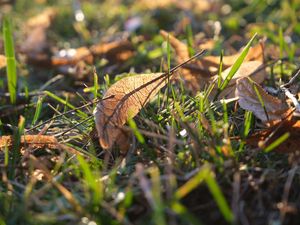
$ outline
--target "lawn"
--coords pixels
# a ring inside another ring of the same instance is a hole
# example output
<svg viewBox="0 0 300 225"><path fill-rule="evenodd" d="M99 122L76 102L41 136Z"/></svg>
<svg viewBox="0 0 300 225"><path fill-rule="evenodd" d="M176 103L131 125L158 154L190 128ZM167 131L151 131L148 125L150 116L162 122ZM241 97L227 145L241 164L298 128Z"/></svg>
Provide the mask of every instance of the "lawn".
<svg viewBox="0 0 300 225"><path fill-rule="evenodd" d="M300 224L300 82L300 1L196 0L185 1L175 0L112 0L108 1L86 0L0 0L0 225L76 224L83 225L129 224L158 225L205 224L278 225Z"/></svg>

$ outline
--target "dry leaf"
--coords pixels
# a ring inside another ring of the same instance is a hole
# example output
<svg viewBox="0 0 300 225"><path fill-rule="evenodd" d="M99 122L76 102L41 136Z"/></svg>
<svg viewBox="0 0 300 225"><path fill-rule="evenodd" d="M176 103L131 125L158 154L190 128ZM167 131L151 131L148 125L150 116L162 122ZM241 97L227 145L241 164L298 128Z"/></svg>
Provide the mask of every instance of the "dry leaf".
<svg viewBox="0 0 300 225"><path fill-rule="evenodd" d="M73 65L77 64L78 62L83 61L89 64L92 64L93 62L93 56L91 52L88 48L84 47L82 47L75 49L71 49L71 51L65 50L60 51L61 54L58 56L52 57L51 61L51 65L54 66Z"/></svg>
<svg viewBox="0 0 300 225"><path fill-rule="evenodd" d="M120 41L116 41L108 43L100 43L96 45L93 45L90 49L93 55L96 56L100 57L104 57L111 61L124 61L133 56L133 52L134 50L133 46L131 42L127 40L118 40Z"/></svg>
<svg viewBox="0 0 300 225"><path fill-rule="evenodd" d="M4 67L6 67L6 57L4 55L0 55L0 69Z"/></svg>
<svg viewBox="0 0 300 225"><path fill-rule="evenodd" d="M282 143L274 149L275 151L283 153L289 153L293 152L298 151L300 150L300 120L297 120L290 116L286 119L276 124L276 125L266 129L262 131L259 131L253 134L253 135L246 139L246 143L252 146L263 148L267 147L269 145L275 141L280 137L286 133L288 132L290 135L287 140Z"/></svg>
<svg viewBox="0 0 300 225"><path fill-rule="evenodd" d="M255 116L264 122L268 122L277 120L281 120L284 116L289 108L286 103L281 101L281 100L270 95L263 89L260 85L253 81L251 81L247 78L242 78L237 80L236 94L239 98L238 102L241 107L246 110L253 112ZM256 92L258 91L266 108L264 109L261 104L259 98ZM255 90L256 87L256 91Z"/></svg>
<svg viewBox="0 0 300 225"><path fill-rule="evenodd" d="M247 62L243 62L227 86L221 93L217 99L221 99L226 98L224 99L234 98L236 95L235 91L236 87L236 83L238 79L246 77L249 77L254 81L260 84L264 81L267 75L263 65L260 61L251 61ZM226 79L226 78L229 73L231 69L231 66L221 73L222 80ZM215 88L210 96L214 96L217 90L217 86L215 86ZM218 78L218 74L211 78L213 79L211 80L217 80Z"/></svg>
<svg viewBox="0 0 300 225"><path fill-rule="evenodd" d="M28 147L33 148L37 148L42 149L40 148L59 149L64 150L69 152L73 154L78 154L78 152L74 149L68 146L59 143L55 137L54 136L44 135L22 135L21 138L20 146L21 148ZM0 139L0 150L5 150L6 146L9 150L13 147L14 141L14 137L12 136L1 136Z"/></svg>
<svg viewBox="0 0 300 225"><path fill-rule="evenodd" d="M26 36L25 40L22 44L21 49L22 52L26 54L30 57L34 57L38 54L44 53L48 48L47 34L46 33L56 13L54 9L53 8L49 8L45 10L40 14L34 17L29 19L26 24L25 29Z"/></svg>
<svg viewBox="0 0 300 225"><path fill-rule="evenodd" d="M187 1L175 0L150 0L152 1L146 0L142 0L138 1L138 3L143 9L145 8L149 10L153 10L161 8L167 8L171 6L176 7L182 10L193 10L198 12L205 12L210 10L215 7L216 2L214 2L207 0L191 0Z"/></svg>
<svg viewBox="0 0 300 225"><path fill-rule="evenodd" d="M42 27L48 28L51 24L51 22L56 14L56 11L52 8L47 8L41 13L36 16L33 17L29 19L28 20L26 24L27 27L33 29L31 28Z"/></svg>
<svg viewBox="0 0 300 225"><path fill-rule="evenodd" d="M218 56L207 56L201 58L193 63L183 66L182 73L183 79L187 82L187 87L193 90L193 91L197 91L202 90L205 85L211 82L211 77L217 73L219 69L220 57ZM162 30L160 33L167 41L168 35L170 43L175 50L178 63L182 63L189 58L189 54L187 45L165 31ZM263 62L263 51L264 47L263 42L259 44L250 48L248 53L243 62L252 61L256 61ZM226 69L232 66L240 55L240 53L229 56L223 56L223 69Z"/></svg>
<svg viewBox="0 0 300 225"><path fill-rule="evenodd" d="M56 138L54 136L38 135L26 135L21 137L21 144L22 146L27 145L29 145L34 148L45 148L45 147L53 149L57 144L58 143ZM13 136L3 136L1 137L0 138L0 149L4 150L3 149L7 146L9 148L11 148L13 145L14 140Z"/></svg>
<svg viewBox="0 0 300 225"><path fill-rule="evenodd" d="M99 138L100 145L105 149L111 148L120 135L122 126L126 123L129 118L133 118L141 109L147 103L158 93L160 89L166 85L167 81L166 75L162 73L156 73L152 74L143 74L124 78L117 82L108 89L104 96L104 98L97 106L94 115Z"/></svg>

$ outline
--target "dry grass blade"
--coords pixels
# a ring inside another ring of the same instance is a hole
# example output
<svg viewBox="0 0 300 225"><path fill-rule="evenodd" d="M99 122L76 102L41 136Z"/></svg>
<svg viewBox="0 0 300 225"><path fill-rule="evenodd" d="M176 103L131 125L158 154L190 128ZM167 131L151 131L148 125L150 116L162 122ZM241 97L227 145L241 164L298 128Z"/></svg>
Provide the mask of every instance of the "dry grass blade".
<svg viewBox="0 0 300 225"><path fill-rule="evenodd" d="M237 80L236 94L239 98L239 104L243 109L248 110L253 112L255 116L264 122L268 122L277 120L281 120L284 116L288 109L287 104L281 101L281 100L270 95L258 84L256 82L252 81L247 78L242 78Z"/></svg>
<svg viewBox="0 0 300 225"><path fill-rule="evenodd" d="M95 111L95 120L101 146L105 149L109 149L121 133L121 127L127 122L128 118L131 118L135 116L145 104L149 102L167 82L167 76L162 73L154 73L152 74L144 74L127 77L117 82L108 89L104 97L114 96L100 103L99 102Z"/></svg>

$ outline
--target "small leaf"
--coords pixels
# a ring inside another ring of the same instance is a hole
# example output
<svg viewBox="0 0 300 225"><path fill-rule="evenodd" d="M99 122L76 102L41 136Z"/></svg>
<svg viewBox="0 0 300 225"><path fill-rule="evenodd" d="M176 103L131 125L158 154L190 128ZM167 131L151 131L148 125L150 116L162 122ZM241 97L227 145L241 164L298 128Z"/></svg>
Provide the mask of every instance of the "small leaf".
<svg viewBox="0 0 300 225"><path fill-rule="evenodd" d="M258 118L264 122L279 120L283 117L284 113L288 111L288 106L283 102L281 100L270 95L257 83L247 78L241 78L237 80L236 94L239 98L239 105L244 109L252 112Z"/></svg>
<svg viewBox="0 0 300 225"><path fill-rule="evenodd" d="M98 103L94 113L96 125L98 133L100 145L105 149L108 149L112 147L116 140L122 134L122 126L126 123L129 118L133 118L159 91L163 87L167 84L167 75L163 73L155 73L151 74L145 74L128 77L120 80L111 86L104 95L104 100Z"/></svg>

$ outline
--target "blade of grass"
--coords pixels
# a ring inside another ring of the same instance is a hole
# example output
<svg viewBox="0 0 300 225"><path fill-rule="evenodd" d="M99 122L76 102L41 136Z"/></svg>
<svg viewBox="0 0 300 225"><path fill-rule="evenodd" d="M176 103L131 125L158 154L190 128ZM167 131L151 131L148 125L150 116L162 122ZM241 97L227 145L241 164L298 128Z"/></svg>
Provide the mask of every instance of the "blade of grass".
<svg viewBox="0 0 300 225"><path fill-rule="evenodd" d="M187 222L187 224L199 225L203 224L197 220L187 209L187 208L178 202L173 202L171 205L171 209L177 214L179 215L182 220Z"/></svg>
<svg viewBox="0 0 300 225"><path fill-rule="evenodd" d="M269 152L276 148L278 146L282 143L289 138L290 134L291 133L287 132L281 136L276 140L264 149L265 152Z"/></svg>
<svg viewBox="0 0 300 225"><path fill-rule="evenodd" d="M89 189L91 191L92 197L90 197L90 198L95 206L100 205L103 195L102 190L103 192L102 182L101 184L100 178L100 174L94 175L89 165L81 155L77 155L77 159L82 172L83 173L84 183Z"/></svg>
<svg viewBox="0 0 300 225"><path fill-rule="evenodd" d="M194 49L193 48L193 34L191 24L188 24L186 27L187 42L189 55L190 57L194 55L195 53Z"/></svg>
<svg viewBox="0 0 300 225"><path fill-rule="evenodd" d="M87 114L80 110L79 110L74 106L68 102L69 101L64 100L56 95L48 91L44 91L45 94L57 101L72 109L77 111L79 116L85 118L90 117Z"/></svg>
<svg viewBox="0 0 300 225"><path fill-rule="evenodd" d="M7 76L8 88L10 95L10 100L12 104L16 104L17 88L17 78L16 63L14 46L11 22L7 17L4 17L3 22L3 32L4 46L6 59L7 63L6 70Z"/></svg>
<svg viewBox="0 0 300 225"><path fill-rule="evenodd" d="M129 120L128 118L128 123L133 132L137 139L141 144L144 144L145 142L145 140L143 136L139 131L137 126L134 120L130 118Z"/></svg>
<svg viewBox="0 0 300 225"><path fill-rule="evenodd" d="M25 118L21 116L18 125L18 129L15 130L13 137L14 139L13 138L14 144L13 142L12 156L9 163L10 164L9 166L10 168L8 172L8 178L12 180L14 178L16 165L19 161L21 159L20 146L21 140L21 136L24 132L25 120Z"/></svg>
<svg viewBox="0 0 300 225"><path fill-rule="evenodd" d="M216 87L220 88L222 83L222 78L221 74L223 70L223 58L224 52L222 49L220 57L220 62L218 74L218 86Z"/></svg>
<svg viewBox="0 0 300 225"><path fill-rule="evenodd" d="M36 109L31 125L35 125L37 121L39 118L41 111L42 108L43 98L39 98L37 102Z"/></svg>
<svg viewBox="0 0 300 225"><path fill-rule="evenodd" d="M279 29L279 41L280 51L279 56L281 60L283 57L284 45L285 41L284 43L283 30L281 26ZM283 63L284 62L280 61L280 67L281 79L282 77L284 72L283 69Z"/></svg>
<svg viewBox="0 0 300 225"><path fill-rule="evenodd" d="M179 200L180 199L181 199L191 192L192 191L197 187L204 181L210 170L209 169L207 166L203 166L196 175L179 188L175 193L175 198Z"/></svg>
<svg viewBox="0 0 300 225"><path fill-rule="evenodd" d="M269 118L266 108L265 104L260 93L259 92L259 91L256 86L256 85L252 79L250 78L248 78L249 80L252 84L254 90L263 109L266 116L267 120L269 120Z"/></svg>
<svg viewBox="0 0 300 225"><path fill-rule="evenodd" d="M252 43L256 37L257 34L255 34L250 40L244 48L242 52L241 53L238 58L232 66L230 71L229 72L227 76L218 89L217 94L215 98L217 98L220 94L227 86L230 81L240 67L244 60L250 48Z"/></svg>
<svg viewBox="0 0 300 225"><path fill-rule="evenodd" d="M165 225L166 224L164 208L165 208L162 201L162 197L161 195L162 191L161 189L160 174L159 169L156 167L154 167L149 169L149 173L151 178L152 187L151 188L153 199L155 203L154 207L153 211L154 209L153 221L154 219L155 224Z"/></svg>
<svg viewBox="0 0 300 225"><path fill-rule="evenodd" d="M227 222L233 222L234 218L233 214L220 188L216 181L213 173L211 172L209 173L208 173L205 179L205 180L210 191L213 196L224 218Z"/></svg>

